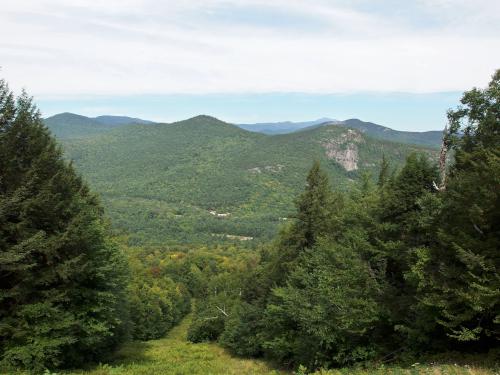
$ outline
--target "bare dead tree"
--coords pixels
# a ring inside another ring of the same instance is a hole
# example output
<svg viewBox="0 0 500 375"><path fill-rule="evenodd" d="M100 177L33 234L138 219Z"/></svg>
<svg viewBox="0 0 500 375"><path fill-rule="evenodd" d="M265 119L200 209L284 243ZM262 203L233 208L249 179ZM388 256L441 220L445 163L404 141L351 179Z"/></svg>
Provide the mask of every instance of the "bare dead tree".
<svg viewBox="0 0 500 375"><path fill-rule="evenodd" d="M218 310L225 316L227 317L230 315L226 312L225 307L224 305L222 309L218 306L215 306L217 309Z"/></svg>
<svg viewBox="0 0 500 375"><path fill-rule="evenodd" d="M435 190L440 191L444 191L446 188L446 166L447 154L449 146L448 136L448 129L446 125L443 134L442 142L441 146L439 158L439 166L440 180L439 187L433 180L433 186Z"/></svg>
<svg viewBox="0 0 500 375"><path fill-rule="evenodd" d="M443 136L439 160L440 182L439 189L440 191L444 191L446 187L446 160L448 148L447 126L446 126L443 132Z"/></svg>

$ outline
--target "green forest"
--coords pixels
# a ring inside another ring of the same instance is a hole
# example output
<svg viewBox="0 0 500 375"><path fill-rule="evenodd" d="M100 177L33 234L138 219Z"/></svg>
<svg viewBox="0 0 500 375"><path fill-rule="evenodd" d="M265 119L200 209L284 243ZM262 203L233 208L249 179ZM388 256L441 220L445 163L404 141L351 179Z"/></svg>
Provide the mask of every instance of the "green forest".
<svg viewBox="0 0 500 375"><path fill-rule="evenodd" d="M487 87L466 90L456 108L450 109L441 149L376 139L351 128L326 126L278 136L252 133L206 115L173 124L137 124L56 140L29 94L14 95L5 80L0 80L0 374L298 374L498 374L500 364L500 70L495 73Z"/></svg>
<svg viewBox="0 0 500 375"><path fill-rule="evenodd" d="M436 148L394 142L373 138L362 132L333 125L329 125L287 134L271 136L247 131L209 116L201 116L171 124L138 124L110 129L87 119L84 126L89 130L82 136L82 116L62 114L45 122L58 135L64 147L66 158L72 160L75 166L100 196L116 232L128 236L129 245L175 245L181 243L202 245L210 243L241 242L239 238L248 238L247 245L270 241L283 223L292 215L294 198L303 190L305 177L314 159L319 160L334 185L339 189L348 190L356 180L368 174L375 180L382 155L395 167L401 167L410 152L421 152L437 158ZM61 132L62 124L73 131Z"/></svg>

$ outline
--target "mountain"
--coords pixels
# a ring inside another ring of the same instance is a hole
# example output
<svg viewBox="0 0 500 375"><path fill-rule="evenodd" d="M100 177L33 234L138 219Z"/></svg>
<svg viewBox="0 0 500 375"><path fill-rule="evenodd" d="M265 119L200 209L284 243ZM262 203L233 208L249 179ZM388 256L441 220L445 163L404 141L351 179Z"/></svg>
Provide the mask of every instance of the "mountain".
<svg viewBox="0 0 500 375"><path fill-rule="evenodd" d="M57 138L61 139L70 138L76 138L95 135L112 129L112 126L103 124L93 119L83 116L70 113L61 113L48 118L44 119L45 124Z"/></svg>
<svg viewBox="0 0 500 375"><path fill-rule="evenodd" d="M365 122L358 119L350 119L342 121L324 118L307 122L287 122L267 123L245 124L239 124L238 126L244 129L265 134L281 134L299 131L325 125L335 125L359 130L374 138L391 141L436 147L440 146L442 138L442 131L411 132L394 130L390 128L370 122Z"/></svg>
<svg viewBox="0 0 500 375"><path fill-rule="evenodd" d="M117 116L104 115L93 118L93 119L103 124L110 125L120 125L141 124L154 124L154 122L147 120L146 120L124 116Z"/></svg>
<svg viewBox="0 0 500 375"><path fill-rule="evenodd" d="M249 131L271 135L280 134L285 134L300 131L309 130L319 126L334 125L356 129L374 138L391 141L405 143L435 147L439 147L441 143L442 131L412 132L394 130L390 128L370 122L365 122L358 119L350 119L343 121L334 120L327 118L321 118L313 121L297 122L289 122L291 121L268 123L242 124L235 125ZM78 138L92 136L106 132L120 126L126 126L136 124L151 125L156 123L146 120L124 116L113 116L105 115L92 118L70 113L62 113L45 119L46 124L56 136L61 139Z"/></svg>
<svg viewBox="0 0 500 375"><path fill-rule="evenodd" d="M129 234L130 243L154 243L158 244L239 240L250 242L271 238L292 213L294 199L303 189L307 172L314 159L318 159L328 173L335 188L347 189L363 172L377 175L383 153L394 167L400 166L407 155L413 151L422 151L435 158L435 150L374 139L362 132L333 125L328 125L293 133L272 136L248 131L208 116L198 116L191 119L170 124L121 126L92 136L62 140L68 157L91 184L94 190L99 192L116 229Z"/></svg>
<svg viewBox="0 0 500 375"><path fill-rule="evenodd" d="M258 132L266 134L284 134L293 132L301 129L326 123L331 123L337 121L329 118L321 118L313 121L297 122L286 121L284 122L259 123L249 124L237 124L237 126L243 129L255 132Z"/></svg>
<svg viewBox="0 0 500 375"><path fill-rule="evenodd" d="M101 116L93 118L88 117L71 113L62 113L44 119L45 124L57 138L61 139L78 138L97 135L108 131L120 126L135 124L153 124L153 122L139 119L122 116Z"/></svg>
<svg viewBox="0 0 500 375"><path fill-rule="evenodd" d="M348 120L337 122L336 125L359 130L374 138L397 142L422 145L434 147L439 147L442 141L443 131L412 132L404 131L399 131L370 122L365 122L358 119L348 119Z"/></svg>

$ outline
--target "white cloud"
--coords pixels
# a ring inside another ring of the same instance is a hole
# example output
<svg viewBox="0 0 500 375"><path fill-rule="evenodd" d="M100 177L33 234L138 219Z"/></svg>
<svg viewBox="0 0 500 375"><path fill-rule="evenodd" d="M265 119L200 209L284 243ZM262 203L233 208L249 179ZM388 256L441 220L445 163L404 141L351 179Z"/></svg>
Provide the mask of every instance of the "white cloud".
<svg viewBox="0 0 500 375"><path fill-rule="evenodd" d="M404 2L389 1L381 2L353 1L261 0L207 1L195 0L185 1L119 0L106 1L19 0L3 4L0 16L0 75L8 79L15 89L23 86L36 96L110 94L245 92L293 91L306 92L396 91L423 92L462 90L485 84L500 62L500 6L498 1L476 0L420 0Z"/></svg>

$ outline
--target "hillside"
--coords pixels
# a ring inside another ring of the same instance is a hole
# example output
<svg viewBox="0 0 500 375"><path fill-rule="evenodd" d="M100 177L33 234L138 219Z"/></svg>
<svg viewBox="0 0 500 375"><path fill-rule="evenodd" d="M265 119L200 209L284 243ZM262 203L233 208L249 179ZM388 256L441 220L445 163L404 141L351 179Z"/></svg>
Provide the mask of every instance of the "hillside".
<svg viewBox="0 0 500 375"><path fill-rule="evenodd" d="M121 116L101 115L103 116L98 116L94 118L93 119L103 124L110 125L120 125L141 124L154 124L154 122L152 121L135 118L125 116Z"/></svg>
<svg viewBox="0 0 500 375"><path fill-rule="evenodd" d="M393 129L370 122L365 122L358 119L350 119L337 123L337 125L351 128L359 130L375 138L397 142L422 145L434 147L437 147L441 144L443 132L439 131L413 132L392 130Z"/></svg>
<svg viewBox="0 0 500 375"><path fill-rule="evenodd" d="M62 139L79 138L93 136L106 132L118 127L133 124L153 124L153 122L124 116L100 116L93 118L88 117L71 113L62 113L44 119L45 124L57 138Z"/></svg>
<svg viewBox="0 0 500 375"><path fill-rule="evenodd" d="M439 147L442 139L442 131L411 132L395 130L375 123L362 121L358 119L350 119L341 121L324 118L313 121L301 122L281 122L269 123L239 124L238 126L244 129L265 134L282 134L307 130L320 126L327 126L334 125L359 130L376 139L434 147Z"/></svg>
<svg viewBox="0 0 500 375"><path fill-rule="evenodd" d="M313 121L295 122L290 121L247 124L234 124L239 128L253 132L271 135L286 134L301 131L310 130L317 127L334 125L358 130L376 139L419 145L436 148L440 146L442 138L442 131L411 132L395 130L372 122L367 122L356 119L351 119L340 121L327 118L321 118ZM45 119L45 123L59 139L65 139L78 138L98 135L121 126L134 125L151 125L156 123L151 121L124 116L117 116L101 115L93 118L70 113L61 113Z"/></svg>
<svg viewBox="0 0 500 375"><path fill-rule="evenodd" d="M372 139L360 132L336 126L325 126L296 133L272 136L246 131L208 116L199 116L191 119L171 124L137 125L114 129L91 137L64 140L67 155L101 195L116 228L132 234L131 242L165 243L206 242L224 240L240 240L245 241L271 238L293 209L294 198L303 188L305 176L314 159L320 160L328 172L335 187L345 187L366 171L376 176L382 153L396 166L400 165L408 153L415 150L431 151L426 149Z"/></svg>
<svg viewBox="0 0 500 375"><path fill-rule="evenodd" d="M237 124L237 126L243 129L251 131L256 132L267 134L284 134L294 132L306 128L323 124L336 122L337 121L329 118L322 118L315 120L311 121L297 122L288 121L278 122L260 123L246 124Z"/></svg>

